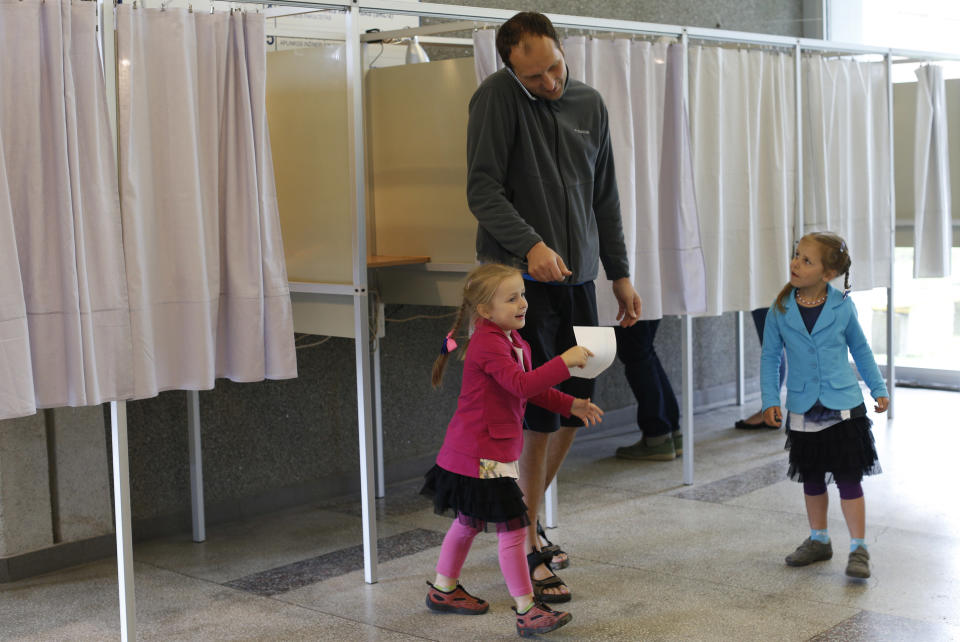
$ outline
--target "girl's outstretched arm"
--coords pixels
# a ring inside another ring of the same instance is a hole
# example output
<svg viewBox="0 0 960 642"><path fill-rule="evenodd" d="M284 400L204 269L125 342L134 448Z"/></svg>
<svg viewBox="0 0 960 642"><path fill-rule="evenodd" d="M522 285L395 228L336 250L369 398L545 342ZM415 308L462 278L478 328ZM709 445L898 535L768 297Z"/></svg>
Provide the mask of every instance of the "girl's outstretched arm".
<svg viewBox="0 0 960 642"><path fill-rule="evenodd" d="M539 367L525 372L514 357L511 346L486 343L482 345L476 345L477 354L475 356L482 365L483 370L492 377L508 392L520 398L529 399L537 396L570 377L569 370L559 355Z"/></svg>

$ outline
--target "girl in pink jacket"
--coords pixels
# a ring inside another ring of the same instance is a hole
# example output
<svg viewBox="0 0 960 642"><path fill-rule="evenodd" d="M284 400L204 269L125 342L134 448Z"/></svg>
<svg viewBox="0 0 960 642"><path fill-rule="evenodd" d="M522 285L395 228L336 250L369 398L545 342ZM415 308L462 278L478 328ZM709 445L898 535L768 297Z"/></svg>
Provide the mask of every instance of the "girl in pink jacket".
<svg viewBox="0 0 960 642"><path fill-rule="evenodd" d="M452 328L445 338L433 370L433 386L439 386L449 356L458 346L452 338L463 325L473 332L466 349L461 391L455 415L450 422L435 466L427 473L422 493L433 497L435 513L454 515L454 520L444 540L436 569L437 575L426 596L426 605L433 611L477 615L487 612L490 604L469 594L459 583L460 572L475 535L493 524L497 529L500 567L515 603L517 633L524 637L551 631L571 621L570 613L554 611L535 598L525 554L527 511L517 480L517 465L523 442L522 421L527 401L564 415L577 415L589 426L601 420L602 410L587 399L576 399L551 387L570 377L570 367L583 366L592 354L583 346L576 346L538 368L531 370L529 345L514 331L524 326L527 305L520 271L500 264L484 264L467 275L462 303ZM551 585L549 580L537 581L541 590Z"/></svg>

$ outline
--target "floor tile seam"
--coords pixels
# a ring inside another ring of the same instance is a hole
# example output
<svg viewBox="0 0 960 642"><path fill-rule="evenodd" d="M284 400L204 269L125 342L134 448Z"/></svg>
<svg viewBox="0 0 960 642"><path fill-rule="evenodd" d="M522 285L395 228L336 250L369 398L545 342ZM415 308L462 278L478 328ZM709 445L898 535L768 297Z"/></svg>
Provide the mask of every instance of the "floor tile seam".
<svg viewBox="0 0 960 642"><path fill-rule="evenodd" d="M735 588L742 588L729 583L720 582L715 580L705 579L700 575L689 575L668 572L647 567L612 562L605 560L600 560L577 554L576 560L584 560L600 566L616 568L623 570L639 572L649 576L653 579L660 578L668 578L694 582L700 585L711 585L720 588L727 588L732 586ZM746 590L752 593L762 592L755 589L746 588L740 590Z"/></svg>
<svg viewBox="0 0 960 642"><path fill-rule="evenodd" d="M689 575L667 572L648 568L615 563L604 560L597 560L581 555L577 555L577 559L585 560L601 566L605 566L644 573L652 579L663 578L678 579L695 583L700 586L707 585L720 589L732 588L752 594L765 595L773 594L768 590L761 590L751 586L745 586L732 582L722 582L715 580L705 579L700 575ZM847 609L855 611L854 615L860 612L868 610L879 612L874 609L866 609L848 604L835 602L827 600L813 599L794 596L791 600L817 605L822 605ZM897 615L894 613L883 613L889 615Z"/></svg>
<svg viewBox="0 0 960 642"><path fill-rule="evenodd" d="M646 567L616 563L605 560L598 560L582 555L577 555L577 559L588 561L597 565L615 568L623 570L640 572L648 576L652 579L661 578L677 579L695 583L700 586L708 585L720 589L733 588L753 594L770 594L770 591L760 590L754 587L747 587L731 582L725 582L709 579L705 579L700 575L695 574L691 575L667 572ZM823 604L851 609L862 610L848 605L816 600L805 600L817 604Z"/></svg>
<svg viewBox="0 0 960 642"><path fill-rule="evenodd" d="M245 596L272 599L274 596L249 591L230 585L235 579L226 580L222 582L215 580L190 574L181 570L174 569L159 565L153 562L147 562L140 560L135 563L153 567L158 570L168 572L181 577L238 593Z"/></svg>
<svg viewBox="0 0 960 642"><path fill-rule="evenodd" d="M932 615L919 617L915 615L903 615L897 612L883 609L871 608L861 608L860 611L904 619L927 624L934 624L943 625L960 630L960 617L949 620L942 616Z"/></svg>
<svg viewBox="0 0 960 642"><path fill-rule="evenodd" d="M901 533L906 533L926 538L934 537L950 541L954 541L960 544L960 535L952 535L940 533L932 533L928 530L916 530L909 528L905 528L891 524L871 524L869 517L866 523L868 528L867 535L867 539L877 541L890 531L895 531ZM871 537L869 529L872 525L878 529L878 531L875 536Z"/></svg>
<svg viewBox="0 0 960 642"><path fill-rule="evenodd" d="M406 632L352 618L346 617L340 614L313 607L279 597L289 592L273 595L264 595L247 591L218 582L160 566L150 562L139 561L136 563L169 572L176 575L228 590L248 598L269 600L304 610L325 615L341 620L372 627L378 629L426 640L431 639Z"/></svg>
<svg viewBox="0 0 960 642"><path fill-rule="evenodd" d="M261 596L261 597L301 609L333 617L340 620L374 628L380 630L403 635L423 640L433 640L433 638L426 637L405 631L388 627L358 619L350 618L338 613L333 613L325 610L289 600L283 599L278 596Z"/></svg>
<svg viewBox="0 0 960 642"><path fill-rule="evenodd" d="M192 575L181 570L170 568L151 561L135 560L135 564L147 566L185 578L220 587L236 590L231 587L226 586L222 583L212 579ZM243 592L249 595L250 593Z"/></svg>
<svg viewBox="0 0 960 642"><path fill-rule="evenodd" d="M669 488L653 492L647 492L639 491L634 489L593 482L579 481L575 482L563 481L563 485L573 485L585 488L606 490L619 492L632 495L638 497L650 497L663 494L668 492L675 491L683 485L673 486Z"/></svg>
<svg viewBox="0 0 960 642"><path fill-rule="evenodd" d="M266 599L282 602L296 606L302 606L295 603L278 599L278 595L283 595L290 592L289 590L273 595L267 595L243 589L229 585L235 580L228 580L221 582L207 578L196 576L182 571L161 566L151 562L137 561L137 564L141 564L152 567L156 569L168 572L181 577L197 581L202 583L231 591L247 597ZM303 607L320 612L327 613L316 609L310 609L307 607ZM328 613L327 614L336 616L336 614Z"/></svg>
<svg viewBox="0 0 960 642"><path fill-rule="evenodd" d="M954 623L939 616L928 616L918 617L912 614L906 615L897 612L884 609L872 608L851 607L849 608L856 609L856 613L843 621L818 634L821 635L841 624L847 620L862 614L869 614L882 615L905 620L927 624L942 625L952 628L960 629L960 620ZM845 605L838 605L832 602L812 601L818 604L825 604L833 606L847 606Z"/></svg>

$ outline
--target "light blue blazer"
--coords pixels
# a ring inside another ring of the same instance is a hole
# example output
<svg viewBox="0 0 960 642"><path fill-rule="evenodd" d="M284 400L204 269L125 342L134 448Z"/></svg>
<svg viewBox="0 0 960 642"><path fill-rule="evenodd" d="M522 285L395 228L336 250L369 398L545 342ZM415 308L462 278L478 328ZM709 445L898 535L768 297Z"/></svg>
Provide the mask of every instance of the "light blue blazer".
<svg viewBox="0 0 960 642"><path fill-rule="evenodd" d="M786 406L789 412L803 413L810 409L818 399L827 408L838 410L852 409L864 402L855 372L849 363L848 352L852 355L858 371L867 384L874 399L888 396L887 389L859 323L854 303L828 284L826 301L812 331L808 333L796 303L794 291L784 300L785 313L772 305L766 318L761 357L761 385L763 410L780 405L779 384L779 370L782 348L786 349L788 366Z"/></svg>

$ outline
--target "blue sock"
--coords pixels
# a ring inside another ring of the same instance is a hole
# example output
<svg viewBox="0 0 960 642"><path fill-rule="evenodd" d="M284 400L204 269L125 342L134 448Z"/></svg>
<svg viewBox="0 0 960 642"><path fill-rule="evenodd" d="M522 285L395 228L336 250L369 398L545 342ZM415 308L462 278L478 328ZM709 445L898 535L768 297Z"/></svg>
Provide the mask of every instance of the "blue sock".
<svg viewBox="0 0 960 642"><path fill-rule="evenodd" d="M811 529L810 539L825 544L830 542L830 540L827 529Z"/></svg>
<svg viewBox="0 0 960 642"><path fill-rule="evenodd" d="M861 546L865 549L868 549L864 538L852 538L850 544L850 552L854 551Z"/></svg>

